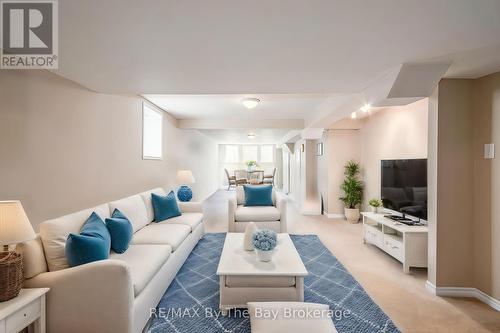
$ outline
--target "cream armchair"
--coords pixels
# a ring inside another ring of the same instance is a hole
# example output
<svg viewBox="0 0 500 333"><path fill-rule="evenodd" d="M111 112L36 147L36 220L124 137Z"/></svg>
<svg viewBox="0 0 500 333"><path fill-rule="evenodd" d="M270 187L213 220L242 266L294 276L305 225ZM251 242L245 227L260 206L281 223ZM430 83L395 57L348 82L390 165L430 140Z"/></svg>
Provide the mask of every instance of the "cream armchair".
<svg viewBox="0 0 500 333"><path fill-rule="evenodd" d="M236 195L230 198L228 204L228 228L229 232L243 232L249 222L255 222L258 228L263 229L270 229L280 233L287 233L287 227L286 219L287 215L287 200L285 196L273 189L273 206L244 206L244 189L239 185L236 189Z"/></svg>

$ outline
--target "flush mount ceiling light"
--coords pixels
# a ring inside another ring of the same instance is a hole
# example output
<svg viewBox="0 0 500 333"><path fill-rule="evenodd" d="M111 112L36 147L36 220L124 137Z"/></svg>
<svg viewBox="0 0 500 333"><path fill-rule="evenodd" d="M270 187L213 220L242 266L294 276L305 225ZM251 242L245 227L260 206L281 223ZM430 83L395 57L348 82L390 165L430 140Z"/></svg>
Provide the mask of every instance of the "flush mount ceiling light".
<svg viewBox="0 0 500 333"><path fill-rule="evenodd" d="M241 101L244 106L249 109L255 108L258 104L259 104L260 100L256 98L246 98Z"/></svg>
<svg viewBox="0 0 500 333"><path fill-rule="evenodd" d="M352 112L351 115L351 119L356 119L357 117L357 116L356 112Z"/></svg>
<svg viewBox="0 0 500 333"><path fill-rule="evenodd" d="M255 138L255 134L254 133L250 133L247 135L248 139L254 139Z"/></svg>
<svg viewBox="0 0 500 333"><path fill-rule="evenodd" d="M360 108L361 111L365 113L369 111L371 107L369 104L366 104Z"/></svg>

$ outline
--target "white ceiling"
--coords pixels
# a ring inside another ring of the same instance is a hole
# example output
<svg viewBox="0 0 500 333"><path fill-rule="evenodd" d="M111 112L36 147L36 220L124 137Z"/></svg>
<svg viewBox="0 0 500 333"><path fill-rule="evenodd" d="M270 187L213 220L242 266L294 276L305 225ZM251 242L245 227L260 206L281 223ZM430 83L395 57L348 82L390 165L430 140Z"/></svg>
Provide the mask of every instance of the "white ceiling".
<svg viewBox="0 0 500 333"><path fill-rule="evenodd" d="M474 77L500 69L498 50L500 31L500 0L423 0L419 1L377 0L295 0L243 1L227 0L205 1L153 0L149 1L125 0L117 1L87 0L83 1L59 1L60 67L56 72L93 90L101 92L175 94L220 94L333 93L339 94L360 92L377 77L401 63L445 59L454 61L446 75L457 77Z"/></svg>
<svg viewBox="0 0 500 333"><path fill-rule="evenodd" d="M256 143L260 144L265 143L275 143L280 140L283 136L289 132L289 129L200 129L199 131L203 133L219 143L246 144ZM255 139L249 139L248 136L249 133L255 133Z"/></svg>
<svg viewBox="0 0 500 333"><path fill-rule="evenodd" d="M151 0L146 2L135 0L88 0L84 1L59 1L59 69L54 72L99 92L141 94L182 121L212 119L202 124L203 132L221 142L236 141L245 143L247 131L233 119L252 119L251 125L258 134L254 142L275 142L285 129L271 129L264 119L274 119L273 128L287 127L285 119L303 119L306 126L327 127L326 119L340 119L359 107L363 101L362 93L367 87L378 92L383 78L403 64L439 61L452 64L444 75L448 77L478 77L500 70L500 0L494 0L292 0L246 1L230 0L196 1ZM239 103L243 97L257 97L263 101L256 109L246 109ZM232 126L228 126L228 118L233 118Z"/></svg>
<svg viewBox="0 0 500 333"><path fill-rule="evenodd" d="M156 105L172 114L176 119L194 119L219 118L224 119L230 117L257 118L264 119L304 119L310 113L318 108L329 96L325 94L265 94L253 95L235 94L229 95L225 94L215 95L153 95L145 94L144 97ZM241 101L248 97L258 97L261 101L258 106L252 109L248 109L242 105Z"/></svg>

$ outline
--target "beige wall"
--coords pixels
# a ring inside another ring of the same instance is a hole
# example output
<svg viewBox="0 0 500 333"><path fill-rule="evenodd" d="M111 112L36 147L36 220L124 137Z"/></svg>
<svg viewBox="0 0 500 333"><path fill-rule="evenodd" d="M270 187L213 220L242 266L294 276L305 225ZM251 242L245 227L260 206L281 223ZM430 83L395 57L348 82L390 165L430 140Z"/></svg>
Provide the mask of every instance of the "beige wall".
<svg viewBox="0 0 500 333"><path fill-rule="evenodd" d="M496 73L479 80L477 88L479 92L476 96L479 103L474 106L490 115L485 118L491 117L491 137L488 143L495 143L497 151L495 160L488 160L490 167L491 182L487 183L487 180L483 180L483 184L487 184L485 190L491 189L491 197L489 201L489 205L491 214L491 226L482 228L476 234L477 236L476 243L487 244L488 240L491 242L491 295L500 301L500 198L500 130L500 73ZM482 252L478 251L475 255L477 262L481 261L483 265L487 265L488 256L482 257ZM478 174L485 176L479 169ZM488 251L487 247L482 251ZM483 143L478 143L478 146ZM485 126L488 125L486 121Z"/></svg>
<svg viewBox="0 0 500 333"><path fill-rule="evenodd" d="M473 210L472 219L472 243L473 247L472 258L472 278L475 287L487 293L492 293L492 253L496 253L492 250L492 223L487 223L492 221L492 201L493 190L500 184L496 183L497 186L493 186L492 182L493 178L492 169L494 161L483 158L484 150L484 144L492 142L492 130L496 127L492 120L492 104L494 101L494 85L496 81L497 93L500 94L500 75L496 75L473 81L473 108L471 112L474 118L473 125L472 157L474 170L473 179L473 197L472 206ZM500 131L500 123L499 122L495 130ZM500 293L496 293L498 298Z"/></svg>
<svg viewBox="0 0 500 333"><path fill-rule="evenodd" d="M344 166L348 160L360 161L361 157L360 140L360 130L338 129L328 130L328 135L326 149L328 156L328 192L327 196L328 200L327 208L327 214L344 214L344 208L343 204L339 199L342 195L340 188L344 178Z"/></svg>
<svg viewBox="0 0 500 333"><path fill-rule="evenodd" d="M101 94L90 91L74 83L49 72L32 70L28 71L0 71L0 199L20 199L35 227L43 220L54 217L142 191L157 186L174 187L176 169L182 168L192 169L197 182L193 187L195 197L202 198L216 188L215 178L217 153L216 145L212 140L196 131L177 129L175 120L166 113L164 119L164 159L160 161L142 160L142 99L136 96L126 96Z"/></svg>
<svg viewBox="0 0 500 333"><path fill-rule="evenodd" d="M438 110L437 207L437 259L436 282L438 286L468 287L472 285L472 255L473 181L472 177L474 164L472 158L473 146L472 142L473 136L472 95L470 80L443 80L439 85Z"/></svg>
<svg viewBox="0 0 500 333"><path fill-rule="evenodd" d="M436 285L436 267L437 261L436 257L437 243L437 161L438 151L437 147L438 139L438 88L436 88L429 98L428 109L428 192L428 281L434 285Z"/></svg>
<svg viewBox="0 0 500 333"><path fill-rule="evenodd" d="M497 159L485 159L483 155L484 144L489 143L499 144L500 136L500 72L476 80L458 79L446 79L441 81L439 85L437 125L438 129L437 142L437 214L436 286L474 287L500 300L500 205L496 204L500 199L500 163Z"/></svg>
<svg viewBox="0 0 500 333"><path fill-rule="evenodd" d="M363 176L365 182L364 201L364 208L368 210L368 201L372 198L380 198L381 178L381 168L380 164L382 159L402 159L427 158L427 115L428 103L427 98L405 106L392 107L381 110L370 116L364 119L360 132L361 134L361 161Z"/></svg>
<svg viewBox="0 0 500 333"><path fill-rule="evenodd" d="M344 178L344 164L351 159L361 163L361 176L365 184L364 199L362 210L368 210L367 202L372 198L380 198L380 160L386 159L427 158L427 118L428 100L424 99L405 106L386 108L375 112L371 115L356 121L346 120L335 124L334 129L330 129L322 139L325 145L325 155L318 161L318 187L325 203L326 212L331 215L343 214L343 205L338 199L341 195L340 185ZM324 179L327 179L328 187L324 186Z"/></svg>

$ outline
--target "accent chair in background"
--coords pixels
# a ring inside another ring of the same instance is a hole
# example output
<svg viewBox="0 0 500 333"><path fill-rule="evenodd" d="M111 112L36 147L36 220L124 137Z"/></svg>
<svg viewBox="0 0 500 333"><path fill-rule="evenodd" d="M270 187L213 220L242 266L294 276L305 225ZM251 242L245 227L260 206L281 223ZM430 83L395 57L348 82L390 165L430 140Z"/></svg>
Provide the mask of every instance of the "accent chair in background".
<svg viewBox="0 0 500 333"><path fill-rule="evenodd" d="M230 172L226 169L224 169L225 171L228 183L228 187L227 190L229 190L231 186L235 186L235 187L239 185L246 184L246 179L240 179L235 176L235 175L232 176L228 173Z"/></svg>
<svg viewBox="0 0 500 333"><path fill-rule="evenodd" d="M270 184L274 186L275 175L276 173L276 168L273 168L272 173L268 174L264 174L263 179L263 183L266 184Z"/></svg>

